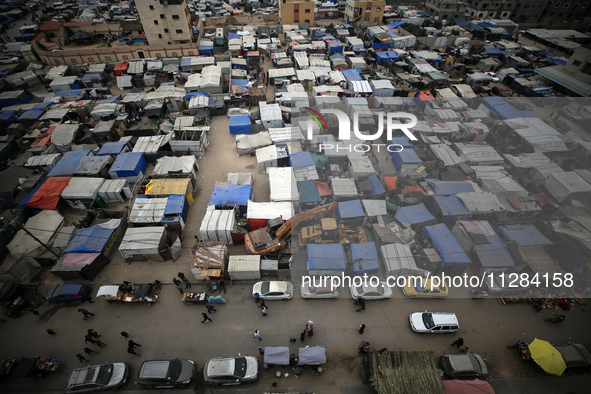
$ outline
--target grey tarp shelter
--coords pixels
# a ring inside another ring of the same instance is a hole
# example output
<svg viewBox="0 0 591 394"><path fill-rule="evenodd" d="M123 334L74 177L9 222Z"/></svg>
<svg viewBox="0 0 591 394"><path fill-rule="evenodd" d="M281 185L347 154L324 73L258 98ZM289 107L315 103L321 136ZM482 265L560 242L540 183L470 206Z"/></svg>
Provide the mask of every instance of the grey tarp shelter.
<svg viewBox="0 0 591 394"><path fill-rule="evenodd" d="M326 363L326 355L327 347L321 346L315 346L311 347L299 348L299 365L318 365Z"/></svg>
<svg viewBox="0 0 591 394"><path fill-rule="evenodd" d="M290 358L289 347L264 347L264 363L270 365L289 365Z"/></svg>

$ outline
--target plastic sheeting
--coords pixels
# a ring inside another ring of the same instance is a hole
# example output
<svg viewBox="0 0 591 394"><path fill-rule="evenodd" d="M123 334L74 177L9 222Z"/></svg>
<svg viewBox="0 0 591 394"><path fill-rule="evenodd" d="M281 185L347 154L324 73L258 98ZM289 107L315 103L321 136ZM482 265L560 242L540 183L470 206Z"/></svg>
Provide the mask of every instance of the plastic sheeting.
<svg viewBox="0 0 591 394"><path fill-rule="evenodd" d="M427 209L423 203L419 203L419 204L408 206L398 208L398 209L394 218L406 228L410 227L412 225L425 224L436 221L436 219Z"/></svg>
<svg viewBox="0 0 591 394"><path fill-rule="evenodd" d="M376 197L385 194L385 191L379 180L375 174L372 174L369 178L359 183L359 188L361 192L364 197Z"/></svg>
<svg viewBox="0 0 591 394"><path fill-rule="evenodd" d="M316 205L320 204L322 200L319 193L314 181L302 181L297 183L297 187L299 194L300 198L300 202L304 208L311 208Z"/></svg>
<svg viewBox="0 0 591 394"><path fill-rule="evenodd" d="M270 365L289 365L290 359L290 352L289 347L264 347L264 363Z"/></svg>
<svg viewBox="0 0 591 394"><path fill-rule="evenodd" d="M294 202L299 201L299 195L296 178L291 167L269 167L268 169L270 190L270 197L271 201L287 201Z"/></svg>
<svg viewBox="0 0 591 394"><path fill-rule="evenodd" d="M87 156L83 157L78 166L74 172L75 175L96 175L102 173L103 169L108 165L111 158L108 156Z"/></svg>
<svg viewBox="0 0 591 394"><path fill-rule="evenodd" d="M531 246L552 245L553 243L547 238L532 224L519 224L515 225L499 226L499 228L502 233L508 240L517 242L518 246Z"/></svg>
<svg viewBox="0 0 591 394"><path fill-rule="evenodd" d="M234 205L247 206L249 200L251 200L253 196L252 185L238 185L228 184L226 185L215 185L209 201L207 205Z"/></svg>
<svg viewBox="0 0 591 394"><path fill-rule="evenodd" d="M23 226L40 241L49 246L51 246L53 238L56 233L64 223L64 219L57 211L45 210L30 218ZM8 250L15 260L19 259L24 256L38 257L47 250L37 241L23 230L19 230L13 239L7 246Z"/></svg>
<svg viewBox="0 0 591 394"><path fill-rule="evenodd" d="M415 261L409 245L398 243L393 243L391 244L385 245L380 248L382 259L384 263L385 275L390 276L422 275L426 272L418 268Z"/></svg>
<svg viewBox="0 0 591 394"><path fill-rule="evenodd" d="M419 157L413 149L405 149L399 152L392 152L392 161L397 171L401 171L400 170L404 164L422 164L423 161Z"/></svg>
<svg viewBox="0 0 591 394"><path fill-rule="evenodd" d="M78 167L81 161L84 157L92 154L92 150L82 150L80 151L74 151L66 152L62 158L59 161L51 170L48 174L49 177L55 177L72 176Z"/></svg>
<svg viewBox="0 0 591 394"><path fill-rule="evenodd" d="M437 195L432 197L427 203L427 207L429 208L430 212L437 216L441 215L446 224L452 224L457 220L470 218L470 214L461 201L457 196L451 195L447 196Z"/></svg>
<svg viewBox="0 0 591 394"><path fill-rule="evenodd" d="M344 272L347 266L347 259L343 244L309 244L307 247L308 260L307 265L310 275L321 275L339 272Z"/></svg>
<svg viewBox="0 0 591 394"><path fill-rule="evenodd" d="M26 204L26 207L31 208L52 210L56 208L62 192L70 181L71 177L53 177L49 178L46 178L40 187L35 191L31 192L32 195Z"/></svg>
<svg viewBox="0 0 591 394"><path fill-rule="evenodd" d="M252 124L249 115L235 115L233 116L229 116L229 126L230 134L247 134L252 133Z"/></svg>
<svg viewBox="0 0 591 394"><path fill-rule="evenodd" d="M462 193L477 192L481 189L474 183L470 181L443 181L436 179L425 179L430 185L433 189L436 195L443 195L441 196L452 195L458 193Z"/></svg>
<svg viewBox="0 0 591 394"><path fill-rule="evenodd" d="M260 132L260 133L244 135L245 134L240 134L236 135L236 139L237 151L238 155L241 156L254 153L257 149L274 144L268 132Z"/></svg>
<svg viewBox="0 0 591 394"><path fill-rule="evenodd" d="M360 218L365 217L365 213L360 200L349 200L351 201L341 202L338 206L336 212L336 216L339 221L350 219Z"/></svg>
<svg viewBox="0 0 591 394"><path fill-rule="evenodd" d="M463 250L461 246L452 234L445 224L439 224L432 226L426 226L423 230L423 235L431 240L433 246L441 256L442 262L442 267L453 265L469 265L471 261Z"/></svg>
<svg viewBox="0 0 591 394"><path fill-rule="evenodd" d="M129 152L118 155L109 172L112 178L134 178L144 175L147 168L147 162L142 153L136 152Z"/></svg>
<svg viewBox="0 0 591 394"><path fill-rule="evenodd" d="M321 346L313 346L311 347L299 348L299 365L320 365L326 363L326 357L327 347Z"/></svg>
<svg viewBox="0 0 591 394"><path fill-rule="evenodd" d="M357 276L361 276L365 274L370 275L376 275L380 269L375 242L365 242L367 243L355 244L350 245L351 260L353 272Z"/></svg>
<svg viewBox="0 0 591 394"><path fill-rule="evenodd" d="M73 238L68 246L61 254L72 253L102 253L106 250L115 234L115 230L113 229L105 228L98 225L90 227L76 230Z"/></svg>

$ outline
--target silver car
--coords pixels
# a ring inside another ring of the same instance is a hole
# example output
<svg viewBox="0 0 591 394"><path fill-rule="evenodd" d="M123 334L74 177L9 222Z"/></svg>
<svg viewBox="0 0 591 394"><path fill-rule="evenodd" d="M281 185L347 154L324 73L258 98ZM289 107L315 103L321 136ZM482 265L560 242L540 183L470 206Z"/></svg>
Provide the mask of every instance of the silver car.
<svg viewBox="0 0 591 394"><path fill-rule="evenodd" d="M452 377L456 379L467 379L484 378L489 374L485 363L481 356L474 354L453 354L451 355L446 355L442 356L440 362L441 368L444 372L446 377L450 378Z"/></svg>
<svg viewBox="0 0 591 394"><path fill-rule="evenodd" d="M112 389L120 387L125 384L129 373L129 367L127 363L107 363L105 364L91 366L75 369L70 376L65 392L68 393L84 393Z"/></svg>
<svg viewBox="0 0 591 394"><path fill-rule="evenodd" d="M411 327L416 333L449 333L457 331L460 329L459 323L455 314L454 313L440 312L430 312L426 311L422 312L412 313L409 318Z"/></svg>
<svg viewBox="0 0 591 394"><path fill-rule="evenodd" d="M219 384L224 385L233 385L255 381L258 377L258 362L256 358L251 356L245 356L243 357L217 358L212 358L205 363L203 370L203 374L205 383Z"/></svg>
<svg viewBox="0 0 591 394"><path fill-rule="evenodd" d="M350 286L351 295L353 299L361 298L365 300L376 300L381 299L392 298L393 295L392 290L385 282L381 282L376 286L372 286L368 283L362 283L361 286Z"/></svg>
<svg viewBox="0 0 591 394"><path fill-rule="evenodd" d="M331 285L325 286L314 286L313 284L303 280L300 290L302 298L308 299L313 298L339 298L339 292L338 288L331 288Z"/></svg>
<svg viewBox="0 0 591 394"><path fill-rule="evenodd" d="M256 293L261 299L270 300L288 300L292 298L294 291L292 283L288 281L261 281L263 282L258 282L253 285L252 294L254 298Z"/></svg>

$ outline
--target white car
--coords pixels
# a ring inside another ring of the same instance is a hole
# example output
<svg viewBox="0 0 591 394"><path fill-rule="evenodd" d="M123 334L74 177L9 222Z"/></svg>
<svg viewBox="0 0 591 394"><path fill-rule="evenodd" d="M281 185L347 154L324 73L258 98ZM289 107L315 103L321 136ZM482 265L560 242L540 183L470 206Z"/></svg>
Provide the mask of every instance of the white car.
<svg viewBox="0 0 591 394"><path fill-rule="evenodd" d="M288 281L261 281L263 282L258 282L253 285L252 294L254 298L258 292L259 298L267 300L289 300L293 295L294 291L292 283Z"/></svg>
<svg viewBox="0 0 591 394"><path fill-rule="evenodd" d="M392 290L385 282L380 282L379 286L372 286L368 284L363 284L360 286L350 286L351 295L353 299L361 298L365 300L376 300L381 299L392 298L393 295Z"/></svg>
<svg viewBox="0 0 591 394"><path fill-rule="evenodd" d="M488 76L492 79L492 82L499 82L500 80L498 76L495 73L491 72L485 72L484 74Z"/></svg>
<svg viewBox="0 0 591 394"><path fill-rule="evenodd" d="M209 383L225 385L233 385L255 381L258 377L258 360L254 357L248 355L243 357L219 358L212 358L205 363L203 370L203 375L205 383Z"/></svg>
<svg viewBox="0 0 591 394"><path fill-rule="evenodd" d="M20 58L15 56L14 57L8 56L0 56L0 64L9 64L16 63L20 61Z"/></svg>
<svg viewBox="0 0 591 394"><path fill-rule="evenodd" d="M459 330L460 328L456 315L454 313L440 312L430 312L426 311L424 312L411 313L410 318L410 325L414 332L421 333L451 333Z"/></svg>
<svg viewBox="0 0 591 394"><path fill-rule="evenodd" d="M107 363L105 364L91 366L75 369L70 376L65 392L68 393L82 393L99 391L117 388L125 384L129 373L129 367L127 363Z"/></svg>
<svg viewBox="0 0 591 394"><path fill-rule="evenodd" d="M338 288L331 289L330 285L322 287L317 287L307 281L303 281L301 285L301 290L300 288L302 298L308 299L313 298L339 298L339 292Z"/></svg>

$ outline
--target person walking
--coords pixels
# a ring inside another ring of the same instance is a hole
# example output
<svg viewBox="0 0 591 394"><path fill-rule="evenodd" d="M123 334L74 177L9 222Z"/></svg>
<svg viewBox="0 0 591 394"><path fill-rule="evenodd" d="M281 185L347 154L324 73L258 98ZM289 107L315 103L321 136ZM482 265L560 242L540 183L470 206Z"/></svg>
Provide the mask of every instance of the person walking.
<svg viewBox="0 0 591 394"><path fill-rule="evenodd" d="M102 348L107 346L106 344L101 341L97 339L96 341L95 339L95 344L100 347Z"/></svg>
<svg viewBox="0 0 591 394"><path fill-rule="evenodd" d="M262 306L261 308L261 312L263 316L266 316L267 314L267 308L266 306Z"/></svg>
<svg viewBox="0 0 591 394"><path fill-rule="evenodd" d="M260 355L264 355L264 349L261 347L258 348Z"/></svg>
<svg viewBox="0 0 591 394"><path fill-rule="evenodd" d="M80 362L84 362L87 361L85 362L89 361L85 358L85 356L79 353L76 356Z"/></svg>
<svg viewBox="0 0 591 394"><path fill-rule="evenodd" d="M464 345L464 341L462 337L458 337L450 346L457 346L455 347L460 348Z"/></svg>
<svg viewBox="0 0 591 394"><path fill-rule="evenodd" d="M102 336L100 335L93 329L88 329L87 331L89 336L93 337L91 338L97 338Z"/></svg>
<svg viewBox="0 0 591 394"><path fill-rule="evenodd" d="M361 324L358 331L360 333L358 334L363 334L366 327L366 325L365 324Z"/></svg>
<svg viewBox="0 0 591 394"><path fill-rule="evenodd" d="M211 314L212 310L214 312L218 312L217 311L214 307L213 305L209 304L206 305L207 311L207 313Z"/></svg>
<svg viewBox="0 0 591 394"><path fill-rule="evenodd" d="M159 280L155 280L153 283L154 289L162 290L161 289L161 282Z"/></svg>
<svg viewBox="0 0 591 394"><path fill-rule="evenodd" d="M177 289L182 295L183 293L183 291L181 285L181 281L177 280L179 279L173 278L173 282L175 285Z"/></svg>
<svg viewBox="0 0 591 394"><path fill-rule="evenodd" d="M362 310L365 310L366 304L365 306L365 301L362 299L357 300L359 301L360 308L355 311L358 312Z"/></svg>
<svg viewBox="0 0 591 394"><path fill-rule="evenodd" d="M128 347L141 347L141 344L139 344L132 340L129 340L128 343Z"/></svg>
<svg viewBox="0 0 591 394"><path fill-rule="evenodd" d="M177 275L184 283L187 289L191 287L191 285L189 281L186 277L184 273L180 272Z"/></svg>
<svg viewBox="0 0 591 394"><path fill-rule="evenodd" d="M256 330L255 331L253 335L254 338L259 338L257 339L262 340L262 338L261 338L259 330L258 329Z"/></svg>
<svg viewBox="0 0 591 394"><path fill-rule="evenodd" d="M260 295L259 293L255 293L253 297L254 297L255 303L257 303L258 305L259 301L261 301Z"/></svg>
<svg viewBox="0 0 591 394"><path fill-rule="evenodd" d="M91 355L93 353L101 353L97 351L95 351L93 350L88 347L86 347L83 349L85 353Z"/></svg>
<svg viewBox="0 0 591 394"><path fill-rule="evenodd" d="M95 343L97 342L89 335L86 335L85 338L85 344L90 343L94 344Z"/></svg>
<svg viewBox="0 0 591 394"><path fill-rule="evenodd" d="M128 347L127 351L128 353L136 355L141 357L141 354L136 353L134 347L130 347L132 346Z"/></svg>
<svg viewBox="0 0 591 394"><path fill-rule="evenodd" d="M125 338L128 338L129 336L129 335L126 331L122 331L120 334Z"/></svg>
<svg viewBox="0 0 591 394"><path fill-rule="evenodd" d="M303 342L305 340L306 334L306 330L305 330L301 333L300 338L300 340Z"/></svg>
<svg viewBox="0 0 591 394"><path fill-rule="evenodd" d="M259 307L267 307L264 299L261 299L260 302Z"/></svg>
<svg viewBox="0 0 591 394"><path fill-rule="evenodd" d="M48 329L46 330L48 334L54 336L52 335L56 335L56 332L55 331L51 329Z"/></svg>
<svg viewBox="0 0 591 394"><path fill-rule="evenodd" d="M94 317L95 315L87 310L83 308L79 308L78 311L79 312L84 316L83 320L89 320L89 316L93 316Z"/></svg>
<svg viewBox="0 0 591 394"><path fill-rule="evenodd" d="M203 323L204 323L208 321L212 322L212 318L211 320L207 313L202 313L203 319L204 320L200 322Z"/></svg>

